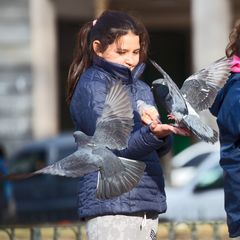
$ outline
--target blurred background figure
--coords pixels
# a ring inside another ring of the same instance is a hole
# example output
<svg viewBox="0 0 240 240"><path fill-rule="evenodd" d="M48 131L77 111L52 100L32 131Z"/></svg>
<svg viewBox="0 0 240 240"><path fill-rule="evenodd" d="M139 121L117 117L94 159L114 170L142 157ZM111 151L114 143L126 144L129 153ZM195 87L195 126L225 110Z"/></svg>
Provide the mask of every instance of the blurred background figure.
<svg viewBox="0 0 240 240"><path fill-rule="evenodd" d="M6 221L10 219L14 216L15 210L15 205L13 195L12 187L11 182L7 180L2 180L4 181L0 181L0 223L4 223ZM7 167L6 164L6 159L5 150L3 145L0 145L0 174L4 175L8 173Z"/></svg>
<svg viewBox="0 0 240 240"><path fill-rule="evenodd" d="M211 109L211 113L216 116L220 134L220 158L221 156L220 164L224 172L224 186L225 208L227 215L227 223L230 237L240 239L240 166L240 116L239 112L240 106L240 19L238 19L235 24L229 36L229 42L226 48L226 56L233 59L231 71L232 73L224 87L219 92Z"/></svg>

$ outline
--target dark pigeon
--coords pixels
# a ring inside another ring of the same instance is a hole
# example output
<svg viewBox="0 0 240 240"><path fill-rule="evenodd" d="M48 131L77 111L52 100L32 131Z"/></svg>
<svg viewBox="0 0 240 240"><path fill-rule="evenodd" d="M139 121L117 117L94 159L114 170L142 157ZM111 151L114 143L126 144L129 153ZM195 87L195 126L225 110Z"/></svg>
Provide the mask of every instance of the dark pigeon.
<svg viewBox="0 0 240 240"><path fill-rule="evenodd" d="M154 61L150 60L153 65L163 76L163 78L153 81L152 86L154 89L158 98L163 106L169 114L169 119L174 119L178 126L187 128L200 139L207 142L214 143L218 140L218 133L202 121L197 113L211 107L220 88L224 85L230 74L231 68L231 59L221 58L203 69L187 78L180 89L178 87L166 72Z"/></svg>
<svg viewBox="0 0 240 240"><path fill-rule="evenodd" d="M133 110L126 88L119 82L111 86L106 97L104 108L102 114L97 120L95 132L93 136L89 136L80 131L76 131L73 135L78 146L78 149L72 154L53 164L31 173L25 174L11 174L1 178L16 179L30 177L37 174L49 174L70 177L79 177L91 172L98 171L98 179L96 193L97 198L102 199L107 199L119 196L124 193L129 191L136 186L144 173L145 163L116 156L108 149L123 149L127 147L128 138L133 126Z"/></svg>

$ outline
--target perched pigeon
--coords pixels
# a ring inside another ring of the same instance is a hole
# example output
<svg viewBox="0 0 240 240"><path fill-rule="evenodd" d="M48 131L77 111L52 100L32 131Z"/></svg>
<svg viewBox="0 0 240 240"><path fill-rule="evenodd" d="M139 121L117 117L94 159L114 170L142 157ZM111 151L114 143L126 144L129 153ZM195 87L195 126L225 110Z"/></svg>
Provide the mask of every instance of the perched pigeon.
<svg viewBox="0 0 240 240"><path fill-rule="evenodd" d="M124 149L127 145L128 138L133 126L133 109L127 91L120 81L111 86L106 97L104 108L102 114L97 120L95 132L93 136L89 136L80 131L73 132L78 148L74 153L53 164L31 173L18 175L11 175L5 176L5 178L16 179L30 177L37 174L46 174L59 175L69 177L79 177L91 172L98 171L98 180L96 192L97 199L106 199L119 196L124 193L129 191L137 185L144 172L145 164L142 162L119 157L112 153L109 149Z"/></svg>
<svg viewBox="0 0 240 240"><path fill-rule="evenodd" d="M169 119L174 119L179 126L188 128L192 132L200 139L204 141L213 143L217 141L218 137L218 133L206 124L202 122L198 114L201 111L209 108L214 101L218 91L224 85L230 74L231 68L231 60L226 58L221 58L203 69L187 78L180 89L177 86L167 73L154 61L150 60L153 65L163 76L163 78L153 81L152 86L160 100L161 103L165 108L169 114Z"/></svg>

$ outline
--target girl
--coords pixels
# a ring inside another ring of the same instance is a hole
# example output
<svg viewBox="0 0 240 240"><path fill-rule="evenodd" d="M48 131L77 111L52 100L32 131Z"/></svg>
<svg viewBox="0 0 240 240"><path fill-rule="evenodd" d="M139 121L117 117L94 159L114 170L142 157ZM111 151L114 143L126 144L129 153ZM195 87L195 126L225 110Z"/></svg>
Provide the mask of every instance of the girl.
<svg viewBox="0 0 240 240"><path fill-rule="evenodd" d="M97 173L92 173L80 178L78 207L80 218L87 221L87 234L89 240L126 239L156 239L156 235L158 223L158 214L166 212L166 199L164 189L164 181L157 150L163 155L170 149L171 139L168 135L172 133L187 135L186 131L166 124L161 124L155 111L144 109L144 115L143 120L137 111L137 101L141 100L150 105L155 105L150 88L143 82L138 79L144 68L144 61L147 55L149 37L145 28L126 13L115 11L105 11L98 19L85 24L79 31L76 53L69 70L68 83L68 95L67 99L70 104L70 110L72 118L77 130L81 130L88 135L93 135L96 124L96 119L101 115L109 83L113 81L120 81L127 86L131 98L134 111L134 128L129 138L128 147L120 151L113 150L116 155L146 162L145 174L136 188L120 197L104 201L96 199L95 192L97 181Z"/></svg>
<svg viewBox="0 0 240 240"><path fill-rule="evenodd" d="M222 166L224 173L224 184L225 204L225 208L227 215L227 223L229 232L229 236L235 239L240 239L240 122L240 79L240 18L236 23L230 34L230 40L228 46L227 44L226 53L227 57L233 58L232 73L227 82L218 94L216 99L211 109L212 114L217 117L217 122L220 134L220 165Z"/></svg>

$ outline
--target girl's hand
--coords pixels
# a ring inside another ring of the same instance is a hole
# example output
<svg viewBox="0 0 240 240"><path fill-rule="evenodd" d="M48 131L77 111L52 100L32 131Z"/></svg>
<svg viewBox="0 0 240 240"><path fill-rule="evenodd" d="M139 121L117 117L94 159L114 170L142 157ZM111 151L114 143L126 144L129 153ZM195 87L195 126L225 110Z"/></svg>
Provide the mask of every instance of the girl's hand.
<svg viewBox="0 0 240 240"><path fill-rule="evenodd" d="M191 133L187 128L183 128L177 127L167 124L160 124L156 121L153 121L150 126L150 129L153 134L157 137L159 138L163 138L173 133L174 134L185 136L190 136L191 134Z"/></svg>
<svg viewBox="0 0 240 240"><path fill-rule="evenodd" d="M159 114L156 108L152 106L152 107L147 108L144 110L143 111L141 115L141 119L143 123L147 124L147 125L153 122L154 121L158 122L159 123L160 123L159 116Z"/></svg>
<svg viewBox="0 0 240 240"><path fill-rule="evenodd" d="M143 101L142 100L138 100L137 102L139 114L140 114L142 122L146 124L147 125L153 122L154 121L158 121L156 122L160 123L160 117L158 111L154 106L147 104Z"/></svg>

